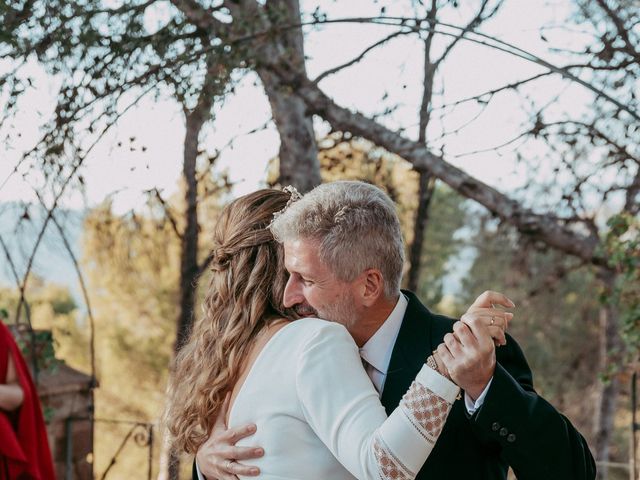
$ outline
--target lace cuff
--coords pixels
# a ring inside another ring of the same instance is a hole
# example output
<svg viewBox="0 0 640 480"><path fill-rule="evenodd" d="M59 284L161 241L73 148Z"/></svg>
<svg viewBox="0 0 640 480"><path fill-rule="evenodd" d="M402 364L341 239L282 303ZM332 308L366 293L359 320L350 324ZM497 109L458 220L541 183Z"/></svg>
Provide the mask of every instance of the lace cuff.
<svg viewBox="0 0 640 480"><path fill-rule="evenodd" d="M429 453L432 449L444 426L446 419L459 391L457 386L428 366L424 366L407 392L403 397L398 408L391 416L402 416L402 423L410 425L403 442L399 437L384 429L380 430L374 439L373 448L378 468L380 480L407 480L414 479L426 457L424 453ZM415 443L421 443L422 455L415 455ZM413 463L410 458L415 456ZM416 460L421 457L421 461Z"/></svg>

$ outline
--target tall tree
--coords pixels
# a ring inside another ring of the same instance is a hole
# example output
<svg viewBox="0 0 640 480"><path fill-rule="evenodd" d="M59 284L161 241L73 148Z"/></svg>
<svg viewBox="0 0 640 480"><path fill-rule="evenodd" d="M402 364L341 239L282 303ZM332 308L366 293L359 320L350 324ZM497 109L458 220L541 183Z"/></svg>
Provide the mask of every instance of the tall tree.
<svg viewBox="0 0 640 480"><path fill-rule="evenodd" d="M425 32L424 47L424 73L422 89L422 97L419 112L418 142L427 147L427 131L431 118L436 74L439 67L455 47L464 37L468 33L478 29L484 22L494 16L501 7L502 2L497 3L489 8L490 1L483 0L479 6L476 14L460 32L444 47L444 51L435 59L433 53L436 30L432 29ZM421 170L420 175L418 200L413 239L409 255L410 268L408 274L407 288L416 292L419 288L419 278L424 247L425 234L429 221L429 213L436 182L435 177L427 170ZM437 0L432 0L425 17L426 22L431 25L435 25L438 21L439 9L443 7Z"/></svg>

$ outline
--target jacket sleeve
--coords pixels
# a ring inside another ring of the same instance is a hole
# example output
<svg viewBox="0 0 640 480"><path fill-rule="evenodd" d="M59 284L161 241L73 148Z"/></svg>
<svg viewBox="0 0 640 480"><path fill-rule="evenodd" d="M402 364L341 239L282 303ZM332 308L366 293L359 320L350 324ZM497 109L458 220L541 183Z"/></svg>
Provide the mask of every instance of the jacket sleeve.
<svg viewBox="0 0 640 480"><path fill-rule="evenodd" d="M399 405L388 418L373 385L363 369L356 345L344 327L326 322L326 326L318 329L301 350L297 365L296 386L301 407L306 421L335 457L358 479L397 480L413 479L432 450L459 390L457 386L426 365L418 373Z"/></svg>
<svg viewBox="0 0 640 480"><path fill-rule="evenodd" d="M536 393L533 386L532 373L518 344L509 336L507 346L498 349L498 361L492 382L482 407L471 417L473 432L486 442L497 443L501 448L501 455L511 467L519 480L557 479L594 480L596 475L595 463L585 440L569 421L550 404Z"/></svg>

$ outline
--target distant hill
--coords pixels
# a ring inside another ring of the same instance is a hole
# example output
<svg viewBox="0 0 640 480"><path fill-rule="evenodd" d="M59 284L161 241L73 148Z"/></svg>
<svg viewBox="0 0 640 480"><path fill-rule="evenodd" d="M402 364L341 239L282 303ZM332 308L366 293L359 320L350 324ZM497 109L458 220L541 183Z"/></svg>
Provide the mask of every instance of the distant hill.
<svg viewBox="0 0 640 480"><path fill-rule="evenodd" d="M0 202L0 234L7 246L20 278L22 278L27 266L28 261L41 229L47 212L42 206L32 204L28 205L16 202ZM76 272L56 226L50 220L34 260L32 272L50 282L66 286L70 289L78 302L82 304L79 292ZM85 212L76 210L57 210L56 218L63 228L76 258L81 259L80 243ZM0 250L0 284L4 286L15 286L15 281L10 265L5 256L4 251Z"/></svg>

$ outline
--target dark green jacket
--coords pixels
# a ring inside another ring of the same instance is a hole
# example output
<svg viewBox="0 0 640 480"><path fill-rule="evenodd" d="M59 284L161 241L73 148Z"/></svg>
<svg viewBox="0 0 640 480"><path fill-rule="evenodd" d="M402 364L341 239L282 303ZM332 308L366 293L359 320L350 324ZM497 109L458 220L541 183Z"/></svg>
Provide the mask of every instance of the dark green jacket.
<svg viewBox="0 0 640 480"><path fill-rule="evenodd" d="M595 480L595 463L584 439L565 417L535 392L532 382L532 373L519 346L512 338L508 336L507 345L497 348L497 365L492 382L483 405L473 416L469 417L462 398L456 401L433 451L418 475L417 480L443 480L506 479L509 465L519 480ZM396 408L427 357L443 340L444 335L452 330L454 320L430 313L411 292L404 292L410 301L393 351L381 400L389 414Z"/></svg>

